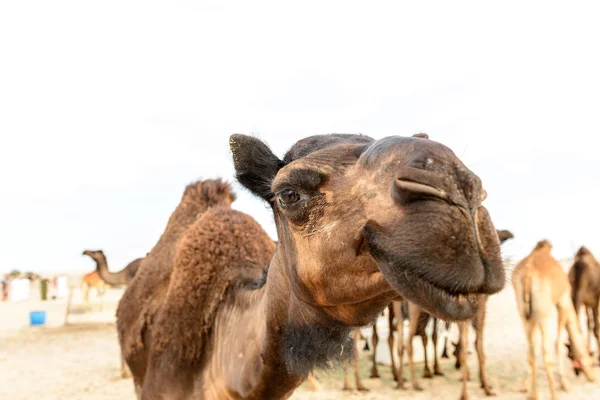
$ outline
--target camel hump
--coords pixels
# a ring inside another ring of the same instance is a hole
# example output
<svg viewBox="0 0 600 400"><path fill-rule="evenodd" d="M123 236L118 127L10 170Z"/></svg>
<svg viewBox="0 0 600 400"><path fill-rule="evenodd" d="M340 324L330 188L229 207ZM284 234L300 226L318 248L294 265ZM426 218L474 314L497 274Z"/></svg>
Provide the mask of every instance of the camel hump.
<svg viewBox="0 0 600 400"><path fill-rule="evenodd" d="M268 264L275 249L273 241L255 220L246 214L228 207L213 207L208 210L193 224L177 247L172 273L166 296L155 328L162 331L153 335L161 340L156 349L160 354L168 347L176 353L181 360L198 361L203 353L208 334L213 326L218 308L230 289L242 287L252 290L263 285ZM179 321L174 325L173 320Z"/></svg>

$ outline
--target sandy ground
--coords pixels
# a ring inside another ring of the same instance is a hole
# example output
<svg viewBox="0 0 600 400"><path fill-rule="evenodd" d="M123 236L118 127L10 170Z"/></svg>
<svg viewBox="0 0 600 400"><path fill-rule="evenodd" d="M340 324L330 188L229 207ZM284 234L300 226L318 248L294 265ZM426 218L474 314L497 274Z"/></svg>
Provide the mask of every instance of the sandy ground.
<svg viewBox="0 0 600 400"><path fill-rule="evenodd" d="M83 314L78 306L69 318L69 325L64 325L66 299L44 302L35 300L19 303L0 303L0 399L88 400L101 399L135 399L131 380L120 379L119 354L114 318L115 308L122 291L118 289L111 289L104 298L101 312L99 300L92 295L93 309ZM521 323L516 313L513 290L509 287L489 300L486 333L486 344L489 376L499 399L525 399L519 390L525 371L525 341ZM422 392L395 390L389 366L380 366L381 379L368 379L370 366L368 358L371 353L361 351L361 372L365 383L370 389L368 393L342 392L342 373L340 368L318 372L323 391L312 394L304 383L291 398L296 400L349 398L358 399L458 399L460 392L460 374L448 360L442 360L442 369L445 375L431 380L419 379L426 390ZM559 393L562 399L600 399L600 383L586 383L583 378L576 378L569 368L568 377L572 387L569 393ZM28 327L28 312L37 309L47 310L48 322L45 328ZM549 398L548 384L540 360L538 364L540 398ZM484 398L476 378L469 385L471 399ZM473 377L478 376L475 352L469 358ZM379 352L386 352L387 341L385 336L380 343ZM417 363L417 374L422 374L422 363ZM80 294L76 293L74 303L81 303ZM415 349L421 348L420 341L415 341Z"/></svg>

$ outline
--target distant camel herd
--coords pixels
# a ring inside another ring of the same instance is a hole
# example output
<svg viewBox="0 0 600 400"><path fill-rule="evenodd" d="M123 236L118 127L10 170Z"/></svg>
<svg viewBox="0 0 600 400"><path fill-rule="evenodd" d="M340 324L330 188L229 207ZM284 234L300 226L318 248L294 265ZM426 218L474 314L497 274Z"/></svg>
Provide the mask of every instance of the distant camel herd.
<svg viewBox="0 0 600 400"><path fill-rule="evenodd" d="M229 142L238 183L271 206L279 240L274 242L253 218L230 207L235 197L230 185L218 179L201 181L187 186L160 239L145 257L135 260L118 273L110 273L104 252L87 250L83 253L96 261L96 275L109 285L127 285L117 311L117 326L122 355L122 376L132 375L137 399L286 399L308 376L316 390L318 384L311 371L335 362L353 363L357 390L367 390L358 373L357 343L361 327L371 324L387 308L392 369L398 388L404 388L403 357L406 346L412 387L420 391L414 368L412 338L420 335L425 348L428 340L425 326L432 319L434 352L433 374L425 352L424 378L441 375L438 358L438 328L456 321L460 336L455 346L456 368L462 368L463 384L461 399L467 399L466 383L469 377L466 359L469 323L475 328L481 387L489 397L494 394L485 374L484 331L487 298L503 289L506 279L499 244L513 237L509 231L497 231L482 202L487 196L480 179L446 147L421 134L376 140L363 135L316 135L298 141L280 160L262 141L246 135L233 135ZM576 373L595 379L590 349L592 334L600 344L598 309L600 294L600 266L587 248L580 248L568 276L550 253L551 245L544 240L514 269L512 280L528 343L529 375L523 386L536 399L534 332L541 331L544 361L554 399L555 395L548 339L548 315L553 306L559 311L558 338L555 344L561 388L567 390L561 353L563 327L569 335L568 353ZM576 315L583 305L588 319L588 340L586 344ZM395 366L393 332L397 332L397 350L399 365ZM374 351L371 377L379 377ZM353 387L344 367L344 389ZM403 326L406 319L409 327L405 344ZM374 323L373 347L379 339ZM447 340L441 357L448 357Z"/></svg>

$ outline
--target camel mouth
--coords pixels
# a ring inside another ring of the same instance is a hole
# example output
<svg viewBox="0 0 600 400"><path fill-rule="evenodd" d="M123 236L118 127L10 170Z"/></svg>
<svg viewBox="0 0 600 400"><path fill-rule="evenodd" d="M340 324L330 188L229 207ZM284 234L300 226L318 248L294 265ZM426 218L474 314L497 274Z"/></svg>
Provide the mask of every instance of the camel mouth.
<svg viewBox="0 0 600 400"><path fill-rule="evenodd" d="M389 284L399 293L408 300L418 305L430 314L440 319L448 321L459 321L469 319L474 316L481 301L485 295L481 293L464 292L466 293L453 292L441 287L419 275L408 271L405 267L400 275L395 272L397 265L387 262L381 262L380 269Z"/></svg>
<svg viewBox="0 0 600 400"><path fill-rule="evenodd" d="M426 259L399 255L396 251L388 249L383 232L374 224L367 224L364 228L365 241L368 245L371 255L376 261L380 270L391 287L407 300L418 305L432 315L443 320L458 321L469 319L474 316L481 301L485 295L484 282L474 285L464 281L470 279L470 275L459 277L454 273L449 272L447 277L440 279L440 273L434 262ZM480 269L485 268L478 258L477 263ZM434 280L430 278L431 274L437 274Z"/></svg>

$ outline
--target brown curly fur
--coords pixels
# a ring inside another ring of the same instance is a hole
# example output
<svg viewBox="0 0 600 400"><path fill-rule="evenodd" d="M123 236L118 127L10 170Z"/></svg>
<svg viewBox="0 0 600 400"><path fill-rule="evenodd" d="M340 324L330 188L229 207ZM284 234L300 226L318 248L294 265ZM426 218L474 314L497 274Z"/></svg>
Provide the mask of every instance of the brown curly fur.
<svg viewBox="0 0 600 400"><path fill-rule="evenodd" d="M245 214L223 207L216 207L207 211L188 231L186 235L178 245L173 271L164 304L156 318L157 325L162 327L159 335L153 335L155 356L161 353L168 347L172 349L177 360L187 363L199 362L205 347L206 338L213 325L217 309L229 289L235 286L246 285L255 285L262 280L275 247L271 239L254 220Z"/></svg>
<svg viewBox="0 0 600 400"><path fill-rule="evenodd" d="M195 182L187 186L185 190L180 203L169 219L166 229L155 246L144 259L137 273L137 277L126 290L119 304L117 312L117 324L122 353L127 360L134 376L142 376L146 369L147 351L145 344L147 339L146 332L152 328L154 315L165 297L169 283L178 242L199 217L211 207L218 206L228 206L234 201L235 196L228 184L218 179Z"/></svg>

